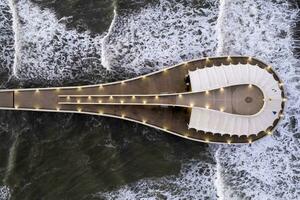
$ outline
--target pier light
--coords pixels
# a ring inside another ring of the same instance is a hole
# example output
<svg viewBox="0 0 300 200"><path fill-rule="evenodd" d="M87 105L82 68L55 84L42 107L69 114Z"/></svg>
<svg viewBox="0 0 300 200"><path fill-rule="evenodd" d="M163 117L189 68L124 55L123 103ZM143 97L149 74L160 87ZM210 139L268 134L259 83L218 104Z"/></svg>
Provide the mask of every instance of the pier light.
<svg viewBox="0 0 300 200"><path fill-rule="evenodd" d="M14 108L17 109L19 108L19 105L15 105Z"/></svg>
<svg viewBox="0 0 300 200"><path fill-rule="evenodd" d="M163 72L167 72L168 70L168 68L164 68L163 71Z"/></svg>
<svg viewBox="0 0 300 200"><path fill-rule="evenodd" d="M222 106L220 109L221 112L224 112L224 108Z"/></svg>
<svg viewBox="0 0 300 200"><path fill-rule="evenodd" d="M166 126L164 126L163 129L165 131L167 131L168 130Z"/></svg>
<svg viewBox="0 0 300 200"><path fill-rule="evenodd" d="M270 70L272 68L269 64L267 67L267 70Z"/></svg>
<svg viewBox="0 0 300 200"><path fill-rule="evenodd" d="M181 98L182 98L182 94L179 94L178 97Z"/></svg>
<svg viewBox="0 0 300 200"><path fill-rule="evenodd" d="M145 100L143 100L143 104L146 104L148 102Z"/></svg>
<svg viewBox="0 0 300 200"><path fill-rule="evenodd" d="M282 82L280 82L279 85L281 87L285 84Z"/></svg>
<svg viewBox="0 0 300 200"><path fill-rule="evenodd" d="M249 84L248 87L251 88L253 87L252 84Z"/></svg>
<svg viewBox="0 0 300 200"><path fill-rule="evenodd" d="M206 59L206 62L209 62L210 60L208 56Z"/></svg>
<svg viewBox="0 0 300 200"><path fill-rule="evenodd" d="M121 84L124 85L126 83L123 81L121 81Z"/></svg>
<svg viewBox="0 0 300 200"><path fill-rule="evenodd" d="M282 114L278 115L282 118L284 117L284 114Z"/></svg>
<svg viewBox="0 0 300 200"><path fill-rule="evenodd" d="M223 86L222 88L221 86L220 91L223 92L224 90Z"/></svg>
<svg viewBox="0 0 300 200"><path fill-rule="evenodd" d="M59 92L60 90L60 88L56 88L56 91Z"/></svg>
<svg viewBox="0 0 300 200"><path fill-rule="evenodd" d="M132 98L133 99L137 98L133 95Z"/></svg>
<svg viewBox="0 0 300 200"><path fill-rule="evenodd" d="M121 117L124 118L125 118L125 114L122 114Z"/></svg>
<svg viewBox="0 0 300 200"><path fill-rule="evenodd" d="M101 115L103 114L103 111L101 110L100 109L98 113Z"/></svg>
<svg viewBox="0 0 300 200"><path fill-rule="evenodd" d="M227 141L227 144L231 144L231 140L229 138Z"/></svg>
<svg viewBox="0 0 300 200"><path fill-rule="evenodd" d="M80 91L82 90L82 87L77 87L77 90Z"/></svg>
<svg viewBox="0 0 300 200"><path fill-rule="evenodd" d="M142 79L146 79L146 76L144 75L143 74Z"/></svg>
<svg viewBox="0 0 300 200"><path fill-rule="evenodd" d="M58 107L55 108L57 109L55 110L60 111L60 108Z"/></svg>
<svg viewBox="0 0 300 200"><path fill-rule="evenodd" d="M252 61L252 57L248 57L248 62L251 62Z"/></svg>
<svg viewBox="0 0 300 200"><path fill-rule="evenodd" d="M15 94L18 94L19 92L19 90L14 90Z"/></svg>
<svg viewBox="0 0 300 200"><path fill-rule="evenodd" d="M272 132L270 131L265 132L269 135L272 135Z"/></svg>
<svg viewBox="0 0 300 200"><path fill-rule="evenodd" d="M102 100L98 100L98 103L102 103Z"/></svg>
<svg viewBox="0 0 300 200"><path fill-rule="evenodd" d="M283 98L282 100L283 102L287 101L287 98Z"/></svg>
<svg viewBox="0 0 300 200"><path fill-rule="evenodd" d="M35 93L39 93L39 89L37 89L36 88Z"/></svg>
<svg viewBox="0 0 300 200"><path fill-rule="evenodd" d="M190 107L194 107L194 103L190 103Z"/></svg>
<svg viewBox="0 0 300 200"><path fill-rule="evenodd" d="M38 110L41 108L39 106L35 106L35 109Z"/></svg>
<svg viewBox="0 0 300 200"><path fill-rule="evenodd" d="M103 85L101 84L100 83L99 89L103 89Z"/></svg>
<svg viewBox="0 0 300 200"><path fill-rule="evenodd" d="M250 137L248 140L249 145L250 144L252 143L252 139Z"/></svg>
<svg viewBox="0 0 300 200"><path fill-rule="evenodd" d="M229 61L231 61L231 57L229 56L227 56L227 61L231 62Z"/></svg>
<svg viewBox="0 0 300 200"><path fill-rule="evenodd" d="M206 89L205 94L208 95L209 93L208 89L207 91Z"/></svg>
<svg viewBox="0 0 300 200"><path fill-rule="evenodd" d="M81 108L77 108L77 111L80 112L83 110Z"/></svg>
<svg viewBox="0 0 300 200"><path fill-rule="evenodd" d="M77 103L81 103L81 100L79 99L78 98Z"/></svg>
<svg viewBox="0 0 300 200"><path fill-rule="evenodd" d="M90 96L88 96L88 100L91 100L93 98Z"/></svg>
<svg viewBox="0 0 300 200"><path fill-rule="evenodd" d="M158 99L160 97L156 95L155 98L156 99Z"/></svg>
<svg viewBox="0 0 300 200"><path fill-rule="evenodd" d="M145 119L141 121L143 122L141 123L146 124L147 121Z"/></svg>
<svg viewBox="0 0 300 200"><path fill-rule="evenodd" d="M210 142L209 138L205 138L205 142L208 143Z"/></svg>
<svg viewBox="0 0 300 200"><path fill-rule="evenodd" d="M65 97L68 99L66 100L70 100L70 96Z"/></svg>
<svg viewBox="0 0 300 200"><path fill-rule="evenodd" d="M186 66L188 65L188 62L184 62L183 65Z"/></svg>
<svg viewBox="0 0 300 200"><path fill-rule="evenodd" d="M120 103L123 104L124 102L124 100L120 100Z"/></svg>
<svg viewBox="0 0 300 200"><path fill-rule="evenodd" d="M113 96L110 96L109 99L112 100L113 100Z"/></svg>
<svg viewBox="0 0 300 200"><path fill-rule="evenodd" d="M210 107L207 103L205 106L206 109L209 109Z"/></svg>

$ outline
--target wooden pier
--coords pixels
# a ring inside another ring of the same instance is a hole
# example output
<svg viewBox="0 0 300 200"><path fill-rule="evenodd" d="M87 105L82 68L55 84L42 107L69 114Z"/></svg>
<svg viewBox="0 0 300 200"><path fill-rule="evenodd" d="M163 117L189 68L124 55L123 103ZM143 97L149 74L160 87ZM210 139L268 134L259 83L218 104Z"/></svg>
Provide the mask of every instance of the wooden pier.
<svg viewBox="0 0 300 200"><path fill-rule="evenodd" d="M123 119L143 124L188 139L202 142L225 143L250 143L271 133L279 122L283 115L285 96L282 82L270 66L256 59L247 57L238 56L226 57L204 58L183 63L148 74L131 79L109 83L93 85L66 87L21 89L5 90L0 91L0 109L54 112L59 112L89 114ZM234 115L253 115L263 110L265 100L264 95L260 88L254 85L244 84L232 86L199 92L192 92L188 77L189 71L215 66L240 64L247 64L256 65L272 74L274 78L278 83L281 90L282 103L281 108L276 115L278 116L268 129L249 135L241 135L233 133L221 134L217 132L201 131L188 128L192 108L197 108L210 109L219 112L223 112L230 113Z"/></svg>

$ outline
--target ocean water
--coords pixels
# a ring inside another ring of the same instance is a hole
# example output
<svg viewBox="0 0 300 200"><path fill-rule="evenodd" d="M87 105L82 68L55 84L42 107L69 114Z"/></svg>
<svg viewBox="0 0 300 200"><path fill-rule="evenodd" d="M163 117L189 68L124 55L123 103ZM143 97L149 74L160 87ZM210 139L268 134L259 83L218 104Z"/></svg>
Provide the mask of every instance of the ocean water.
<svg viewBox="0 0 300 200"><path fill-rule="evenodd" d="M77 115L17 112L1 111L0 121L0 199L82 199L258 199L300 199L300 134L299 130L300 110L300 77L299 62L295 49L299 48L299 42L295 35L299 12L296 2L280 0L267 1L261 0L216 0L199 1L177 0L105 1L105 7L90 2L77 5L71 1L63 8L53 1L4 0L0 2L1 50L0 57L1 87L64 85L103 82L129 77L159 69L179 62L204 56L227 55L248 55L257 57L271 64L279 73L285 84L288 100L284 119L280 124L274 134L250 145L207 145L186 141L143 126L111 119ZM91 16L83 14L90 10L95 13ZM97 15L97 5L102 15Z"/></svg>
<svg viewBox="0 0 300 200"><path fill-rule="evenodd" d="M220 23L220 39L219 54L242 54L255 56L264 60L272 65L276 70L284 82L287 96L289 100L286 107L285 117L278 128L271 137L266 137L250 146L244 146L218 147L215 154L216 161L219 169L219 182L222 186L219 191L220 199L300 199L300 173L299 169L300 153L299 138L300 102L299 95L300 89L299 80L300 76L299 69L299 61L296 57L296 52L292 50L300 46L298 41L293 38L293 34L299 14L297 9L285 1L225 1L223 4L223 19Z"/></svg>
<svg viewBox="0 0 300 200"><path fill-rule="evenodd" d="M13 57L14 51L14 44L12 20L10 9L8 2L5 2L1 1L0 4L0 22L1 30L0 39L1 45L0 50L1 48L0 59L0 69L1 79L1 83L2 87L4 87L3 82L4 84L7 80L7 74L10 74L11 72L12 67L14 63L14 55Z"/></svg>
<svg viewBox="0 0 300 200"><path fill-rule="evenodd" d="M299 142L299 112L300 105L299 94L300 90L299 79L299 61L296 56L294 49L299 48L298 41L293 36L299 12L295 2L277 1L242 1L222 0L216 7L212 7L212 16L201 20L197 26L201 31L206 24L206 20L217 19L209 24L208 31L202 31L205 35L200 38L204 38L211 33L208 37L213 38L214 42L201 41L194 50L195 42L199 37L194 37L188 34L192 39L188 38L186 44L191 40L194 45L180 48L181 52L187 50L192 52L197 48L211 55L249 55L262 59L274 66L286 84L286 91L289 99L286 110L286 116L273 136L264 138L250 146L246 145L210 145L211 151L216 162L212 175L214 183L217 199L300 199ZM113 199L126 199L123 194L130 194L140 199L140 193L148 197L147 192L151 191L152 184L150 183L145 187L144 182L140 181L135 185L105 194L108 199L113 195ZM188 197L183 191L180 195L167 194L166 197L172 199L189 198L198 199L203 197L203 193L191 190ZM200 189L202 185L211 184L200 176L201 181L199 185L195 177L190 179L190 189L196 184ZM137 24L146 24L150 22L143 15L149 11L142 12L140 18L136 16L132 23ZM163 51L160 53L163 57L165 52L170 55L172 51L177 52L176 56L181 55L177 50ZM158 8L152 7L152 12L152 16L159 12ZM171 29L170 32L180 33L180 29ZM168 193L167 189L161 189L162 194ZM154 27L160 31L159 26L156 22ZM150 52L156 46L151 43ZM201 44L209 49L202 50ZM181 185L181 180L176 180L177 184ZM187 172L183 166L182 173ZM175 16L166 13L170 18ZM142 191L139 193L133 192L137 190ZM158 24L165 24L161 20ZM146 56L148 49L145 44L146 51ZM185 7L189 11L193 9ZM176 20L182 20L179 16ZM184 8L179 11L185 12ZM191 166L190 170L196 169ZM167 61L172 62L172 58ZM159 7L165 3L164 1Z"/></svg>

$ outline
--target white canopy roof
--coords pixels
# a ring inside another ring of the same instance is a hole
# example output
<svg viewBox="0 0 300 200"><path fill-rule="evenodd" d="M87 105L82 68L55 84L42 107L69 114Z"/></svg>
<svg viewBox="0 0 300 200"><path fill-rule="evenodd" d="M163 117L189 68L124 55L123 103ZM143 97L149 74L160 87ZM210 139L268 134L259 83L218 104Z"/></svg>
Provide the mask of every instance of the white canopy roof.
<svg viewBox="0 0 300 200"><path fill-rule="evenodd" d="M236 85L249 84L255 85L262 90L265 99L263 107L259 112L253 115L239 115L213 110L202 108L192 108L189 125L189 128L195 128L193 129L209 132L234 135L246 135L257 134L261 131L265 131L278 117L282 102L281 93L278 82L274 79L272 74L256 65L244 64L239 64L237 65L229 65L215 66L207 68L199 69L189 72L191 87L193 92L198 92Z"/></svg>

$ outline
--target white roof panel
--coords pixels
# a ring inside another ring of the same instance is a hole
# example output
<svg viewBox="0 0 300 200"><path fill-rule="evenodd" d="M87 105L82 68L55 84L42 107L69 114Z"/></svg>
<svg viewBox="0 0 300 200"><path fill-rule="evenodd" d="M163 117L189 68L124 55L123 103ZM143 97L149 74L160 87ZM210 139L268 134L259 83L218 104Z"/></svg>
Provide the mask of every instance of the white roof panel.
<svg viewBox="0 0 300 200"><path fill-rule="evenodd" d="M268 71L256 65L244 64L240 64L236 65L228 65L214 66L209 68L199 69L192 72L189 72L191 81L192 91L202 91L209 90L236 85L247 84L251 84L255 85L261 89L264 95L265 100L265 104L260 112L254 115L239 115L207 109L197 108L192 109L190 122L189 124L189 128L223 134L247 135L259 133L261 131L265 131L267 127L271 126L274 120L278 117L278 113L281 109L281 92L278 83ZM269 101L270 97L272 101Z"/></svg>

